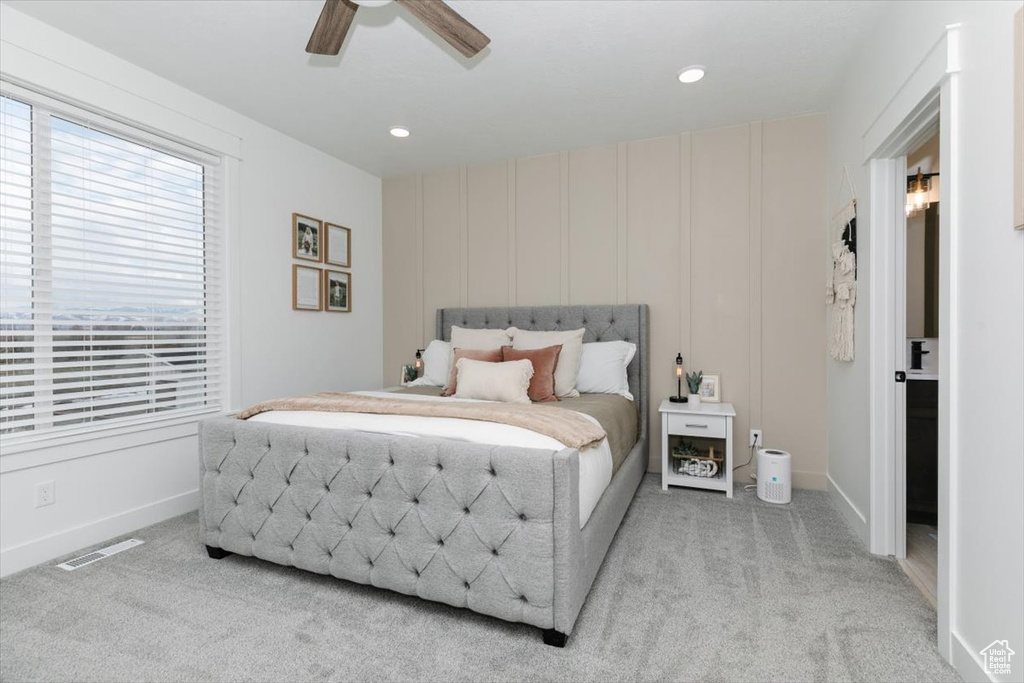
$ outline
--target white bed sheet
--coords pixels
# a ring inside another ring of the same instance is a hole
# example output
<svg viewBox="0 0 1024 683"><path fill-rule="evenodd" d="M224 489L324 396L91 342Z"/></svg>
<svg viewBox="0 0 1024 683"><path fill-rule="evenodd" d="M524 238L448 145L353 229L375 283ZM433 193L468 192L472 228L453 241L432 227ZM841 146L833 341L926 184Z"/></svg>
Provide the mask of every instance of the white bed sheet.
<svg viewBox="0 0 1024 683"><path fill-rule="evenodd" d="M554 452L565 448L564 444L551 437L520 427L482 421L452 418L311 411L271 411L252 416L251 421L317 428L342 429L402 436L444 438L484 444L542 449ZM606 438L597 444L580 452L579 505L581 529L585 525L598 501L611 480L613 465L610 447ZM401 394L401 399L436 401L466 400L409 394ZM396 398L395 393L362 391L353 393L370 396ZM588 419L597 422L590 415Z"/></svg>

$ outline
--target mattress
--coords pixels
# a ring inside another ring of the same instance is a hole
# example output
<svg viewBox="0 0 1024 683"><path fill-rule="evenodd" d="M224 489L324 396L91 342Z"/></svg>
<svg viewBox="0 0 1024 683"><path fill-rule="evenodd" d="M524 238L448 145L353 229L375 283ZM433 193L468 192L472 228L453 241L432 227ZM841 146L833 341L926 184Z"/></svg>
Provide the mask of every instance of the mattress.
<svg viewBox="0 0 1024 683"><path fill-rule="evenodd" d="M344 429L403 436L453 439L486 444L534 448L556 452L566 447L553 438L520 427L488 422L451 418L308 411L271 411L250 417L250 421L328 429ZM608 436L595 446L580 451L579 511L581 529L585 525L612 477L636 440L637 424L636 409L632 402L619 396L589 396L564 400L560 406L581 412L602 426ZM423 387L411 390L400 390L404 398L412 400L437 400L450 401L463 399L441 398L437 388ZM363 395L393 397L393 392L355 392ZM627 440L630 445L623 450L623 445Z"/></svg>
<svg viewBox="0 0 1024 683"><path fill-rule="evenodd" d="M618 395L594 394L582 394L577 398L564 397L552 405L576 411L588 415L598 423L607 434L613 461L613 476L638 440L639 432L639 418L637 406L635 402ZM426 396L441 396L441 387L419 386L391 390L406 397L413 395Z"/></svg>

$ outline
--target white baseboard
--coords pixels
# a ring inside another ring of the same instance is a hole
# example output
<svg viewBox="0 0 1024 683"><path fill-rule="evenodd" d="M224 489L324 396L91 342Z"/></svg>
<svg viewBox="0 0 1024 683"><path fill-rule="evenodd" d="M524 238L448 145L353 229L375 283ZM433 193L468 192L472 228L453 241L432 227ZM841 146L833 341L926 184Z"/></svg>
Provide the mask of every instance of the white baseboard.
<svg viewBox="0 0 1024 683"><path fill-rule="evenodd" d="M814 490L823 491L827 490L827 474L820 472L792 470L792 485L794 489Z"/></svg>
<svg viewBox="0 0 1024 683"><path fill-rule="evenodd" d="M0 578L75 551L197 509L199 504L199 490L194 490L130 510L0 551Z"/></svg>
<svg viewBox="0 0 1024 683"><path fill-rule="evenodd" d="M865 546L869 547L870 538L868 521L866 517L835 482L830 475L827 475L828 490L829 496L835 507L839 510L850 527Z"/></svg>
<svg viewBox="0 0 1024 683"><path fill-rule="evenodd" d="M980 653L976 653L966 644L958 633L954 632L951 635L951 663L963 680L969 683L997 683L999 679L987 673L984 668ZM1013 662L1015 670L1017 662Z"/></svg>

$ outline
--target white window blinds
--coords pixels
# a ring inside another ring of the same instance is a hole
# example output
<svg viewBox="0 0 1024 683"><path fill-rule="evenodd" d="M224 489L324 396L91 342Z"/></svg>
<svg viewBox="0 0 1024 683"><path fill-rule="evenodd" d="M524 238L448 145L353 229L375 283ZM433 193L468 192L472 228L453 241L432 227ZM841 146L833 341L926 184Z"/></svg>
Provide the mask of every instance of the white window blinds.
<svg viewBox="0 0 1024 683"><path fill-rule="evenodd" d="M143 130L136 135L124 125L40 100L6 94L0 97L0 436L5 445L62 434L220 410L222 404L224 327L219 165L197 152L192 158L175 143L161 144Z"/></svg>

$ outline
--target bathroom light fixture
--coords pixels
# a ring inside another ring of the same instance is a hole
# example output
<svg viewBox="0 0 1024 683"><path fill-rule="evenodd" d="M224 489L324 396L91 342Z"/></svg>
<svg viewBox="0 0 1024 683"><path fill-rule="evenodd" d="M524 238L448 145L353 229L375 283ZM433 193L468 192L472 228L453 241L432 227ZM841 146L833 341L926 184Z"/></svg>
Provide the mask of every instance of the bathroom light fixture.
<svg viewBox="0 0 1024 683"><path fill-rule="evenodd" d="M391 135L397 138L404 138L409 137L410 131L406 128L399 126L395 126L390 129Z"/></svg>
<svg viewBox="0 0 1024 683"><path fill-rule="evenodd" d="M695 83L704 78L707 69L701 65L693 65L685 68L678 75L678 80L683 83L688 84Z"/></svg>
<svg viewBox="0 0 1024 683"><path fill-rule="evenodd" d="M906 201L905 208L905 215L909 218L930 207L930 203L929 199L931 188L931 178L938 175L938 173L923 174L919 166L916 176L908 176Z"/></svg>

